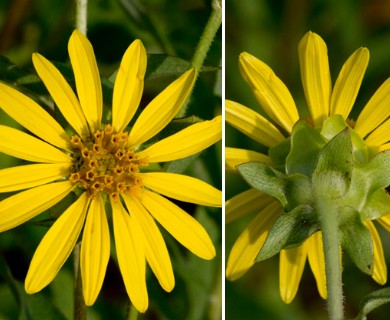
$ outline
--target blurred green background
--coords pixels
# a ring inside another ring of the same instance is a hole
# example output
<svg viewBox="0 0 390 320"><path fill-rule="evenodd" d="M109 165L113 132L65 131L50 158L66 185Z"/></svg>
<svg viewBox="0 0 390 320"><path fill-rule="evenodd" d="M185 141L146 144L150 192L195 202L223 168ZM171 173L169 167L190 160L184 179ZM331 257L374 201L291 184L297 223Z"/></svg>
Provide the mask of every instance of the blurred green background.
<svg viewBox="0 0 390 320"><path fill-rule="evenodd" d="M149 55L144 94L140 105L141 109L187 68L211 11L211 0L172 1L158 0L90 0L88 10L88 37L93 45L104 87L105 103L109 109L113 83L108 79L118 67L122 56L129 44L136 38L141 39ZM68 80L73 85L73 77L68 61L67 42L74 28L74 0L0 0L0 80L15 85L46 108L53 104L41 82L36 77L31 61L32 52L38 52L50 60L59 62ZM148 276L149 308L146 314L140 315L138 319L220 319L222 307L221 294L221 210L177 203L201 222L210 234L217 251L217 256L211 261L201 260L180 246L167 232L163 232L171 255L176 281L175 289L169 295L161 288L149 269ZM0 320L11 319L73 319L73 284L72 257L70 257L52 284L37 294L28 297L23 290L23 282L31 259L40 240L48 228L27 223L22 226L0 234ZM220 29L205 62L209 71L201 72L190 100L187 115L195 115L204 119L210 119L221 112L221 79L222 33ZM110 260L102 290L94 306L89 309L89 319L124 319L128 306L128 300L118 267L114 261ZM184 173L197 177L221 189L221 142L192 159ZM0 154L0 167L16 166L22 162ZM38 217L42 219L51 214L60 214L66 207L66 202L61 202L58 206ZM0 112L0 123L17 127L16 123ZM0 194L0 199L6 198L10 194ZM175 60L169 60L169 57L180 58Z"/></svg>
<svg viewBox="0 0 390 320"><path fill-rule="evenodd" d="M367 47L370 52L370 61L356 102L351 117L356 120L356 116L381 84L390 76L390 1L386 0L283 0L250 0L242 1L226 0L225 11L226 38L225 42L226 64L226 98L243 104L261 113L261 109L247 85L241 77L238 67L238 57L241 52L245 51L255 56L269 65L288 87L302 115L308 115L300 78L298 59L298 44L303 35L310 30L320 35L327 43L332 80L333 84L344 62L358 47ZM232 282L226 281L226 319L327 319L326 304L318 295L314 278L307 263L297 296L290 305L284 305L279 296L278 270L280 261L276 258L257 264L239 280ZM344 268L343 275L346 312L347 319L357 315L360 301L367 294L380 288L370 277L363 274L344 256ZM262 151L261 147L228 125L226 125L226 145ZM226 258L235 240L250 220L250 217L226 226ZM227 174L226 199L248 188L237 175ZM388 267L390 262L390 235L379 224L378 228L384 247ZM370 314L368 319L389 319L390 305L385 305Z"/></svg>

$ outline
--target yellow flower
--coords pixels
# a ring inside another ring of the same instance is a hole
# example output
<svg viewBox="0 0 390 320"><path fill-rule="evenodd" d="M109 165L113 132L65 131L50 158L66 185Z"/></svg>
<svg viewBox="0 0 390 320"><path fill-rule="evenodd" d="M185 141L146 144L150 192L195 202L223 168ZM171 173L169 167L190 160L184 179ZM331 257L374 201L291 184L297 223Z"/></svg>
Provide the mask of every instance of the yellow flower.
<svg viewBox="0 0 390 320"><path fill-rule="evenodd" d="M303 87L314 127L320 130L324 121L328 116L338 114L347 119L357 96L369 58L369 51L365 48L361 48L354 52L343 66L332 91L326 44L318 35L308 31L299 44L299 58ZM242 76L250 86L256 98L268 116L269 120L250 109L233 101L226 101L226 119L228 123L262 145L271 148L285 141L292 132L293 127L300 118L294 101L288 89L266 64L247 53L242 53L239 60ZM254 189L251 189L237 195L226 202L226 222L230 222L252 213L258 213L235 242L228 260L226 274L228 279L235 280L242 276L253 264L265 241L271 227L283 210L282 206L277 200ZM281 250L279 274L281 298L288 304L295 297L307 257L322 299L327 297L325 268L321 231L314 234L297 248ZM354 129L360 136L373 154L390 148L390 119L390 109L388 99L390 92L390 78L375 93L357 119ZM247 162L260 162L273 164L269 156L255 151L226 147L226 170L234 173L236 165ZM366 225L370 231L374 246L374 268L373 277L376 282L383 284L387 281L387 272L381 242L372 221L365 221ZM390 214L377 220L390 232Z"/></svg>
<svg viewBox="0 0 390 320"><path fill-rule="evenodd" d="M221 117L192 125L141 150L140 145L156 135L171 121L187 98L194 84L196 71L192 69L186 72L163 91L143 110L129 132L125 130L137 110L142 95L146 65L146 52L140 40L134 41L125 52L116 78L113 95L111 124L102 124L102 91L99 74L92 46L83 34L76 30L70 38L68 48L76 83L78 98L59 71L41 55L33 54L33 61L35 68L64 117L73 128L76 134L69 137L62 127L44 110L29 98L8 86L0 83L0 106L4 111L37 137L6 126L0 126L0 151L34 163L0 170L0 193L27 189L7 198L0 203L0 231L5 231L19 225L51 207L77 188L82 190L81 195L57 220L43 238L34 255L26 277L25 288L28 293L38 292L52 281L70 254L83 228L80 265L85 303L90 306L95 302L102 285L110 253L110 238L105 206L105 199L111 203L114 236L118 261L128 295L136 308L143 313L149 307L145 276L146 260L165 291L171 291L175 283L171 262L164 240L156 224L155 219L184 246L203 259L212 259L215 255L215 249L205 229L193 218L163 196L207 206L221 206L221 191L195 178L178 174L162 172L143 172L143 168L149 163L170 161L190 156L212 145L221 138Z"/></svg>

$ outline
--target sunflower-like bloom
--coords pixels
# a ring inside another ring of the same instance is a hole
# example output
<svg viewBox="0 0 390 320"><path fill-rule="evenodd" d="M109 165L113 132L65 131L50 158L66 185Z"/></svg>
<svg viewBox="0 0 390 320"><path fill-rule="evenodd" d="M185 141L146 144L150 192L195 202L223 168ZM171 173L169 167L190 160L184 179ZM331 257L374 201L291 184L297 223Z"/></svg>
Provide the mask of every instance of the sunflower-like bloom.
<svg viewBox="0 0 390 320"><path fill-rule="evenodd" d="M365 48L357 49L344 64L332 90L326 45L322 38L309 31L301 41L298 49L302 83L311 117L309 121L316 129L320 130L325 119L332 115L341 115L346 121L356 99L369 58L369 51ZM250 86L255 96L270 120L265 118L249 108L232 101L226 101L226 121L255 141L269 148L273 148L286 141L300 117L293 99L288 89L266 64L247 53L242 53L239 59L241 75ZM226 223L230 222L252 213L258 213L236 241L229 256L226 273L228 279L236 280L252 267L258 254L262 247L272 226L283 210L282 205L275 199L254 189L250 189L228 200L226 204ZM325 267L321 231L317 231L298 247L281 250L279 271L280 293L283 301L289 303L295 297L307 257L317 283L318 290L322 298L327 298ZM390 78L375 92L354 124L354 130L363 140L372 155L384 150L390 149L390 119L390 109L387 97L390 95ZM273 165L270 156L254 151L236 148L226 148L226 171L234 172L237 165L248 162L260 162ZM387 273L381 241L374 225L371 221L364 221L371 234L374 248L374 262L373 279L380 284L387 282ZM377 219L390 232L390 215Z"/></svg>
<svg viewBox="0 0 390 320"><path fill-rule="evenodd" d="M191 91L195 80L196 70L188 70L147 105L128 133L126 128L136 112L142 95L146 65L146 53L141 41L135 40L124 54L114 85L111 124L102 124L102 89L98 70L92 46L84 35L76 30L70 38L68 48L75 79L78 98L65 79L52 63L39 54L33 54L33 62L36 70L64 117L76 133L72 137L43 109L28 97L6 85L0 83L0 106L4 111L35 136L30 135L10 127L0 125L0 151L33 163L0 170L0 193L27 189L7 198L0 203L0 231L11 229L36 216L57 203L75 189L81 190L78 197L55 222L41 241L31 262L25 282L25 288L28 293L38 292L52 281L70 254L82 230L80 265L84 298L86 305L93 305L101 288L110 254L110 238L105 206L106 200L111 204L114 236L118 262L127 292L133 304L142 313L149 307L145 273L147 261L164 290L171 291L175 283L171 262L166 245L155 220L184 246L202 259L212 259L215 255L215 249L207 233L200 223L163 196L207 206L221 207L221 192L208 184L195 178L179 174L160 172L145 172L145 167L150 163L171 161L193 155L221 139L221 117L194 124L143 149L139 147L158 133L172 120Z"/></svg>

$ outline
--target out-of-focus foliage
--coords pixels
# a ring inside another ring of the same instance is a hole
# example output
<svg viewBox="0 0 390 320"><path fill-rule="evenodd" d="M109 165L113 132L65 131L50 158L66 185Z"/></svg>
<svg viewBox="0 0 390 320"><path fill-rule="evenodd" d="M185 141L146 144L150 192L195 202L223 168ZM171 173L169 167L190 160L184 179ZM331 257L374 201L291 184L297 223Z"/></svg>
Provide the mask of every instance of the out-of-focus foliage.
<svg viewBox="0 0 390 320"><path fill-rule="evenodd" d="M267 0L261 1L251 0L243 1L225 0L226 46L226 98L238 102L264 114L239 72L238 57L241 52L246 51L268 64L287 86L292 94L302 117L308 114L300 78L298 58L298 44L303 35L310 30L320 35L327 44L333 85L344 61L359 47L367 47L370 52L370 61L351 116L354 120L374 92L390 75L390 2L385 0L334 1L312 0ZM297 296L291 304L285 305L279 297L279 262L277 258L273 258L257 264L237 282L226 282L226 319L300 319L327 319L326 304L319 296L314 278L308 270L304 272ZM351 262L348 257L344 255L343 285L347 318L354 318L359 312L359 304L368 293L381 288L369 277L362 274ZM264 151L261 147L231 127L226 125L226 142L228 146ZM251 219L249 217L226 226L226 258L235 240ZM248 188L238 175L227 174L226 199ZM378 229L384 248L387 264L390 265L390 234L378 225ZM390 305L385 305L369 314L368 319L387 319L390 311Z"/></svg>
<svg viewBox="0 0 390 320"><path fill-rule="evenodd" d="M107 107L105 114L109 114L113 80L123 54L130 43L135 39L141 39L148 53L148 66L143 98L140 105L141 109L173 80L187 69L195 49L211 11L211 0L172 1L154 0L90 0L88 8L88 37L93 45L102 79L104 101ZM51 99L32 67L31 56L33 52L38 52L55 63L72 85L73 77L68 58L67 43L74 28L74 0L2 0L0 6L0 81L14 85L47 109L54 108ZM194 256L174 240L168 233L164 234L171 257L177 284L172 293L166 294L150 271L147 275L150 305L146 315L140 315L138 319L221 319L221 210L199 207L189 204L177 203L200 221L209 233L217 250L217 256L211 261L205 261ZM48 227L29 223L0 234L0 319L73 319L73 258L70 257L53 282L38 294L29 296L24 293L23 282L34 252ZM220 30L210 50L189 102L187 116L194 115L202 119L210 119L221 112L221 61L222 39ZM112 258L109 263L102 290L94 306L88 309L90 319L124 319L129 302L118 267ZM221 189L221 142L203 152L197 157L167 164L169 171L180 171L199 178ZM66 207L66 203L61 203L36 218L40 220L60 214ZM0 154L0 168L18 165L22 161ZM0 124L21 128L14 121L0 111ZM0 200L6 198L9 194L0 194Z"/></svg>

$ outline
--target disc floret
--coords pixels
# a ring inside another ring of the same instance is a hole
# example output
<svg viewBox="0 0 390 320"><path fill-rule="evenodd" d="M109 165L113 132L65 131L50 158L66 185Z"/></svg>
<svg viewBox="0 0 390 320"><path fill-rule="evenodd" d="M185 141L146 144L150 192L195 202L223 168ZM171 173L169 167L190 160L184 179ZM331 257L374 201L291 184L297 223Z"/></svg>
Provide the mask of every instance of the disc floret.
<svg viewBox="0 0 390 320"><path fill-rule="evenodd" d="M100 193L105 193L114 200L119 199L119 194L123 192L129 192L133 194L143 188L142 180L139 174L140 167L148 165L146 159L140 159L134 150L128 147L128 134L124 132L116 133L111 125L105 125L104 130L98 130L91 136L81 138L77 135L72 136L71 141L74 147L74 162L73 171L70 176L70 181L75 184L86 190L89 197L94 198Z"/></svg>

